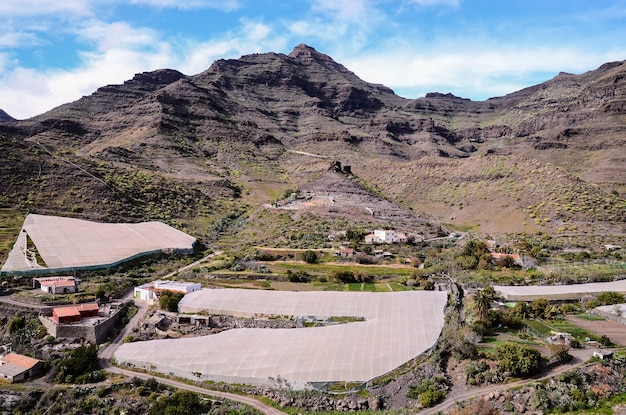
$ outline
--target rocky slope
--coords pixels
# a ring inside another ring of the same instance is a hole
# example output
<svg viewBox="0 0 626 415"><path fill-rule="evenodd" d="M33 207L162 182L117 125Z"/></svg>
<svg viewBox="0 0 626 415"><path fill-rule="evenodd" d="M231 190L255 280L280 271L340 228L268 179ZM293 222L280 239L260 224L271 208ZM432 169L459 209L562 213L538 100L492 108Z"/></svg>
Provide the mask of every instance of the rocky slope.
<svg viewBox="0 0 626 415"><path fill-rule="evenodd" d="M123 84L103 86L93 94L27 120L0 122L0 141L6 161L0 169L0 180L10 184L0 190L1 206L112 219L158 218L185 223L201 235L235 209L239 218L263 204L278 200L285 190L311 187L335 160L352 167L349 179L390 206L455 227L480 229L489 232L545 231L623 235L626 218L626 159L622 151L626 142L626 63L613 61L583 75L561 74L544 83L501 97L478 102L436 92L415 100L399 97L388 87L366 83L330 57L301 44L288 55L272 53L250 55L231 60L219 60L203 73L191 76L167 69L137 75ZM346 219L354 219L354 209L339 212ZM350 193L335 192L337 201Z"/></svg>

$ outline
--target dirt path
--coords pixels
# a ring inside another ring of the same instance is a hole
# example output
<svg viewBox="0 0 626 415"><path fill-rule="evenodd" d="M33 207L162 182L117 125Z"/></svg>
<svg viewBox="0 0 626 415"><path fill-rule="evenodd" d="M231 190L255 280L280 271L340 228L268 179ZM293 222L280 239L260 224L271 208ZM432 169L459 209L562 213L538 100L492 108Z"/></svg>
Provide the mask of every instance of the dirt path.
<svg viewBox="0 0 626 415"><path fill-rule="evenodd" d="M285 413L252 397L225 392L220 391L216 391L182 382L156 376L155 375L132 371L111 365L110 361L113 356L115 351L122 343L127 334L132 331L145 316L149 308L145 302L135 300L138 311L129 322L117 335L110 343L99 352L99 361L100 367L110 373L121 374L130 377L137 377L145 380L153 378L159 382L176 388L239 402L246 404L256 409L266 415L285 415ZM174 274L193 267L220 253L217 252L178 270L170 275ZM132 298L132 292L127 295L126 299Z"/></svg>
<svg viewBox="0 0 626 415"><path fill-rule="evenodd" d="M461 393L452 393L441 403L433 407L424 409L417 413L427 415L445 411L449 409L458 402L461 402L487 394L491 392L504 391L513 387L517 387L522 386L542 380L551 378L562 373L576 368L585 365L587 361L593 354L593 350L589 349L571 350L573 358L569 363L561 365L546 373L538 375L532 378L506 384L495 385Z"/></svg>

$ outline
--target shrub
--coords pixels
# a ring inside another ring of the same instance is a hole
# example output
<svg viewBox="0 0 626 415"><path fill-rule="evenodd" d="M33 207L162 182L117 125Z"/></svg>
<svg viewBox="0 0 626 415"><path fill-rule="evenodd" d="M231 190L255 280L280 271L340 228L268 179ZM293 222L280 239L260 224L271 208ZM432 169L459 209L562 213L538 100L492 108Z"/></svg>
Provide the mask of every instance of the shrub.
<svg viewBox="0 0 626 415"><path fill-rule="evenodd" d="M429 389L420 395L419 400L420 404L424 407L429 407L434 405L438 403L445 398L446 392L439 390Z"/></svg>
<svg viewBox="0 0 626 415"><path fill-rule="evenodd" d="M311 264L315 264L318 260L318 256L316 252L311 250L307 250L303 252L302 251L301 257L304 262Z"/></svg>
<svg viewBox="0 0 626 415"><path fill-rule="evenodd" d="M185 297L183 293L174 292L170 291L163 291L159 298L159 307L165 311L176 312L178 309L178 304L183 297Z"/></svg>
<svg viewBox="0 0 626 415"><path fill-rule="evenodd" d="M496 353L500 361L498 368L500 372L507 372L513 376L525 376L533 374L539 369L541 362L541 354L536 350L526 346L510 342L508 342L497 346Z"/></svg>
<svg viewBox="0 0 626 415"><path fill-rule="evenodd" d="M287 279L291 282L303 283L307 283L311 281L311 276L307 273L303 271L296 271L288 270L287 273Z"/></svg>
<svg viewBox="0 0 626 415"><path fill-rule="evenodd" d="M607 291L599 294L598 295L598 301L604 305L607 305L620 304L625 302L624 295L617 292Z"/></svg>

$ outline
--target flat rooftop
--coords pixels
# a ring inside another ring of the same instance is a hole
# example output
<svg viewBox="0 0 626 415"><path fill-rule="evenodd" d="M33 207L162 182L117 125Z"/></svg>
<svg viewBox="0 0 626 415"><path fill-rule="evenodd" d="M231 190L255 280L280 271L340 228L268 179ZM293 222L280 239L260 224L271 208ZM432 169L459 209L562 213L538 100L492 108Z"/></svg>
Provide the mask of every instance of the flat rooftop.
<svg viewBox="0 0 626 415"><path fill-rule="evenodd" d="M115 359L119 362L192 379L197 379L263 385L276 384L278 378L287 381L290 387L301 388L315 382L364 382L387 373L430 349L436 342L444 324L444 310L447 300L447 292L413 291L386 293L356 292L292 292L231 289L204 289L186 295L179 304L179 312L196 313L206 310L210 313L246 317L264 317L283 316L324 318L334 316L351 317L364 320L327 326L296 329L266 329L250 328L234 329L204 337L157 340L122 344L115 354Z"/></svg>
<svg viewBox="0 0 626 415"><path fill-rule="evenodd" d="M144 254L163 251L177 251L188 252L192 250L195 238L160 222L148 222L131 224L115 223L100 223L70 218L29 214L25 219L22 230L2 269L3 272L12 272L55 271L85 268L99 268L117 265L122 262ZM27 235L35 246L37 251L45 263L37 263L27 245Z"/></svg>
<svg viewBox="0 0 626 415"><path fill-rule="evenodd" d="M493 286L494 290L504 296L505 299L513 301L532 301L539 298L543 298L555 300L577 300L587 295L596 295L603 292L612 291L626 294L626 280L621 280L617 281L581 284L563 285L520 286Z"/></svg>

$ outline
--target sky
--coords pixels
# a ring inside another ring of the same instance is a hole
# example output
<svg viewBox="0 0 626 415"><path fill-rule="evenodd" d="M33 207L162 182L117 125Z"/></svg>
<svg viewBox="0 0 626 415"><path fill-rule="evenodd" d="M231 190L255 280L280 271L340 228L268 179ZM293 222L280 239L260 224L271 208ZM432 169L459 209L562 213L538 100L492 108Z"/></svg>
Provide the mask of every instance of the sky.
<svg viewBox="0 0 626 415"><path fill-rule="evenodd" d="M25 119L92 93L101 86L122 83L141 72L171 67L190 76L204 71L217 59L236 59L246 54L272 52L288 54L298 44L304 43L333 58L367 82L384 84L403 97L416 98L431 92L449 93L474 100L504 95L550 79L560 72L583 73L611 61L626 60L626 0L196 0L0 0L0 108L15 118Z"/></svg>

